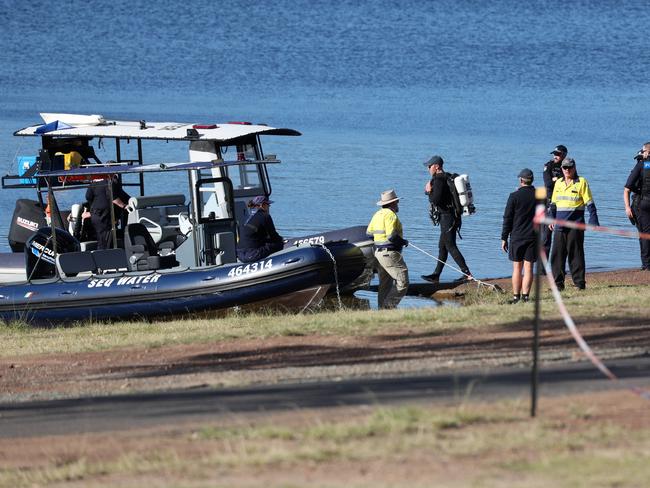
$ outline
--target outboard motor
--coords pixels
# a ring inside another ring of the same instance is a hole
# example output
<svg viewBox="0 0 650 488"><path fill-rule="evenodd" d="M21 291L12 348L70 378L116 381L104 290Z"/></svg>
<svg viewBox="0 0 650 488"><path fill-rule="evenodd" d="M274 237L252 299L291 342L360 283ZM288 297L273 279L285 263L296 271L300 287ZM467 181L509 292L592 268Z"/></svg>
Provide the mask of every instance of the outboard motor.
<svg viewBox="0 0 650 488"><path fill-rule="evenodd" d="M25 247L26 271L27 279L35 279L48 278L56 276L56 256L53 249L52 234L52 229L49 227L42 227L27 240ZM61 254L69 252L75 252L80 250L79 242L70 234L64 230L56 228L56 242L57 252Z"/></svg>
<svg viewBox="0 0 650 488"><path fill-rule="evenodd" d="M40 228L46 225L45 213L38 201L26 199L20 199L16 201L15 210L12 219L8 237L9 242L12 252L22 252L25 248L25 244L32 234Z"/></svg>

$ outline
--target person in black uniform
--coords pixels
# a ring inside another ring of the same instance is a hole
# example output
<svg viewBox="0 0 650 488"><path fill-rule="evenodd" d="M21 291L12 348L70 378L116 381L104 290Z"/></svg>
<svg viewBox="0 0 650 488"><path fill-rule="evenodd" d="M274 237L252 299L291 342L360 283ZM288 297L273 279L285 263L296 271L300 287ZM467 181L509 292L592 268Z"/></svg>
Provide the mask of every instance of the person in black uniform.
<svg viewBox="0 0 650 488"><path fill-rule="evenodd" d="M567 147L563 145L557 145L551 153L553 158L544 165L543 174L543 179L546 190L547 213L550 206L550 202L556 180L563 178L563 175L561 165L568 153ZM552 233L547 226L542 226L542 243L546 256L550 256L551 245L552 241Z"/></svg>
<svg viewBox="0 0 650 488"><path fill-rule="evenodd" d="M93 181L86 192L86 199L90 208L91 220L97 236L97 249L107 249L111 247L112 241L111 202L109 187L110 183L113 197L112 203L119 208L114 212L116 222L120 221L120 216L122 211L126 206L130 196L123 190L118 177L114 176L96 180Z"/></svg>
<svg viewBox="0 0 650 488"><path fill-rule="evenodd" d="M626 215L634 222L639 232L644 233L650 233L650 142L646 142L637 156L637 162L630 174L625 185L623 195ZM650 272L650 240L639 238L642 269ZM632 202L630 202L630 196L633 192Z"/></svg>
<svg viewBox="0 0 650 488"><path fill-rule="evenodd" d="M425 192L428 196L431 207L431 216L434 226L440 224L439 252L437 265L433 273L429 275L421 275L422 278L430 282L437 283L447 260L449 253L468 279L473 279L465 260L458 248L456 242L456 234L461 224L461 217L456 215L451 190L448 183L448 174L443 171L444 162L441 156L435 155L424 164L428 169L432 179L425 185Z"/></svg>
<svg viewBox="0 0 650 488"><path fill-rule="evenodd" d="M237 256L240 261L248 263L262 259L273 253L282 249L284 244L284 240L277 232L270 214L270 204L274 203L265 196L257 196L248 202L248 207L251 208L252 213L240 229Z"/></svg>
<svg viewBox="0 0 650 488"><path fill-rule="evenodd" d="M509 258L513 263L512 285L513 291L513 299L508 303L528 302L533 279L533 264L536 260L536 238L533 223L536 205L535 190L532 184L534 177L533 173L530 169L526 168L519 173L519 189L510 194L504 211L501 238L501 246L503 251L509 253Z"/></svg>

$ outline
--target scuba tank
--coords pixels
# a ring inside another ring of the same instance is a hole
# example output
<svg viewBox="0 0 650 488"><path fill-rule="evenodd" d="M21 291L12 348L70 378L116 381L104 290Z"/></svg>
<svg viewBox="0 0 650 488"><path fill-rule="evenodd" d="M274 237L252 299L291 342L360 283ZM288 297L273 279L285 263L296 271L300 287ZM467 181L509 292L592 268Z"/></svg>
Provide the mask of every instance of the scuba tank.
<svg viewBox="0 0 650 488"><path fill-rule="evenodd" d="M476 210L473 199L473 195L469 178L467 174L447 173L447 181L452 197L453 208L457 217L468 216L474 214Z"/></svg>
<svg viewBox="0 0 650 488"><path fill-rule="evenodd" d="M467 216L474 214L476 210L474 203L472 190L468 175L466 173L461 175L456 175L453 179L452 192L455 201L457 199L458 204L462 213L462 215Z"/></svg>

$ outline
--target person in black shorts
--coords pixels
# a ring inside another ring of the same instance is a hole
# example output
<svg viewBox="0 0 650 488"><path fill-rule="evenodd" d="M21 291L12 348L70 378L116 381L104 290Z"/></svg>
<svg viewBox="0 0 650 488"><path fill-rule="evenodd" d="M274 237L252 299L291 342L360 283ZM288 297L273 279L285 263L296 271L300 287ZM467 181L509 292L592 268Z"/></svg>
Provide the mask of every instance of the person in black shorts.
<svg viewBox="0 0 650 488"><path fill-rule="evenodd" d="M536 260L536 237L533 224L536 204L535 197L535 189L532 185L534 177L533 173L530 169L526 168L519 173L519 188L510 194L504 212L501 239L501 247L504 252L508 252L509 258L513 263L512 285L513 291L513 297L509 303L514 304L520 301L528 302L533 279L533 265Z"/></svg>

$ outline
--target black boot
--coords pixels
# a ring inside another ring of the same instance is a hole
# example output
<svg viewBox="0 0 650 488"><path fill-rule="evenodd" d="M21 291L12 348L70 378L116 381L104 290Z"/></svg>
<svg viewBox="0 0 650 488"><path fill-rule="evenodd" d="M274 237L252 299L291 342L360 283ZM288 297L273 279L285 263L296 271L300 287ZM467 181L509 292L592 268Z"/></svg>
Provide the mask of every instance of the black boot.
<svg viewBox="0 0 650 488"><path fill-rule="evenodd" d="M421 275L421 278L425 280L426 281L433 283L439 283L439 275L437 275L434 273L433 273L429 275Z"/></svg>

